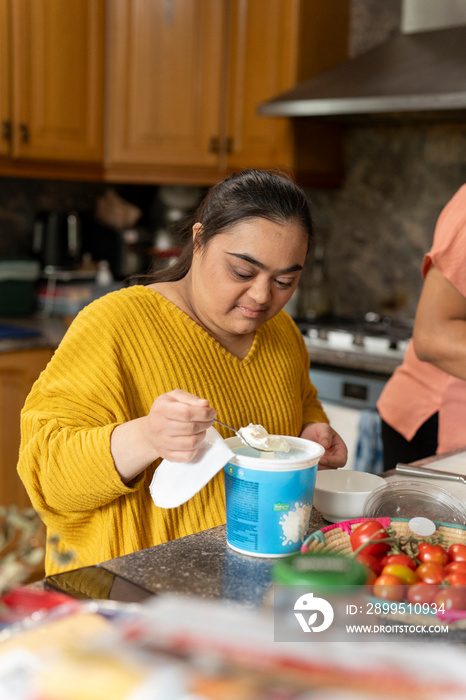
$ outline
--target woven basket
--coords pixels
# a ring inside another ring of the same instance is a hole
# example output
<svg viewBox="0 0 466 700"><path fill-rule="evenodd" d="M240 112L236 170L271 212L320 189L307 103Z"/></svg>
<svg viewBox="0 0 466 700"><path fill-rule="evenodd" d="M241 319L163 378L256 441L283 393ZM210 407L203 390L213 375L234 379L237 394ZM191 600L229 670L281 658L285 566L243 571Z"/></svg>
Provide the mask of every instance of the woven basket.
<svg viewBox="0 0 466 700"><path fill-rule="evenodd" d="M355 520L347 521L328 526L312 534L306 542L308 550L314 552L329 550L343 554L352 554L352 549L350 541L350 536L353 530L367 519L362 518ZM466 544L466 530L455 526L450 526L442 524L438 526L436 533L441 534L444 538L444 543L447 547L453 543L462 543ZM376 518L383 528L391 527L398 536L406 536L413 533L409 530L407 519L392 519L384 517ZM419 536L419 541L425 538Z"/></svg>
<svg viewBox="0 0 466 700"><path fill-rule="evenodd" d="M350 541L350 535L366 518L361 518L356 520L346 521L328 526L312 534L306 542L307 550L312 553L329 551L350 556L353 552ZM459 543L466 544L466 529L452 525L439 524L435 533L443 536L442 545L447 548L451 543ZM407 519L392 519L384 517L374 518L385 528L389 527L399 536L406 536L414 534L409 529ZM404 623L413 624L425 623L429 615L399 615L394 613L380 616L387 620L400 621ZM449 619L443 620L435 618L435 624L443 625L455 630L466 629L466 611L464 611L464 619L453 620ZM426 538L418 536L419 541Z"/></svg>

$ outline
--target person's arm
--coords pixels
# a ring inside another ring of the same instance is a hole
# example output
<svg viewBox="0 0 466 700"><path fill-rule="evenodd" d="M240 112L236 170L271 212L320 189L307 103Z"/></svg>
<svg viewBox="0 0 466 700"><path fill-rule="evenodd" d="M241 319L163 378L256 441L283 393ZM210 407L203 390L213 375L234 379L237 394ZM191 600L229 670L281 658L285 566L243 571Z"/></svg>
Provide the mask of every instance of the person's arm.
<svg viewBox="0 0 466 700"><path fill-rule="evenodd" d="M210 407L208 400L200 398L182 390L177 389L161 396L155 400L148 415L119 425L114 428L111 438L111 451L116 469L124 483L128 483L159 457L178 462L188 462L194 457L205 437L207 429L211 426L216 413L215 409Z"/></svg>
<svg viewBox="0 0 466 700"><path fill-rule="evenodd" d="M466 298L432 265L427 272L417 309L413 333L413 344L416 355L421 360L432 364L445 372L466 381Z"/></svg>

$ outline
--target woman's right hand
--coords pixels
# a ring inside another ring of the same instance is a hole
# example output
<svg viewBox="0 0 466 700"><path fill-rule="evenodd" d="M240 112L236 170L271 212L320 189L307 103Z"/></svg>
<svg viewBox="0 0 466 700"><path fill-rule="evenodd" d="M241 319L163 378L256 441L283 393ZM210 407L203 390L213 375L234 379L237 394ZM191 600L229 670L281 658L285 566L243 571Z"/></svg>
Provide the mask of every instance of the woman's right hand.
<svg viewBox="0 0 466 700"><path fill-rule="evenodd" d="M196 396L180 389L159 396L153 403L148 415L117 426L111 435L111 451L117 471L125 483L131 480L159 457L175 462L188 462L195 456L205 437L207 429L211 426L216 415L216 410L210 407L208 400Z"/></svg>
<svg viewBox="0 0 466 700"><path fill-rule="evenodd" d="M182 462L188 462L195 456L205 437L207 429L212 425L217 412L209 406L208 400L196 396L180 389L176 389L166 394L159 396L154 402L147 417L146 433L148 442L152 444L157 451L159 456L171 461Z"/></svg>

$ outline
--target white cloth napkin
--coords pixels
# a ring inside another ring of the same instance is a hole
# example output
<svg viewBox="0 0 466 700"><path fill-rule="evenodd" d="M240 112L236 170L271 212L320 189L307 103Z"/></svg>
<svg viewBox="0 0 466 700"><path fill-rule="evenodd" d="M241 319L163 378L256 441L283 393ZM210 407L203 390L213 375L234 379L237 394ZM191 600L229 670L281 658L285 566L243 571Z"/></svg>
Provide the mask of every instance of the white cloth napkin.
<svg viewBox="0 0 466 700"><path fill-rule="evenodd" d="M151 496L155 505L162 508L172 508L180 506L191 498L203 488L228 462L234 455L215 428L211 427L207 431L205 441L192 461L183 463L171 462L167 460L163 460L155 471L150 487Z"/></svg>

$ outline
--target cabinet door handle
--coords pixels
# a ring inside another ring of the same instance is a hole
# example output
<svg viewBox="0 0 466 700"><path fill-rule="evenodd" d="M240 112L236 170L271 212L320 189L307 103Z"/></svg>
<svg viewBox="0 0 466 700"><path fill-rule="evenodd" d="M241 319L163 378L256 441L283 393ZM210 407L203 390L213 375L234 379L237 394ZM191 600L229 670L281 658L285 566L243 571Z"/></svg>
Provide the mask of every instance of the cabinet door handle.
<svg viewBox="0 0 466 700"><path fill-rule="evenodd" d="M20 137L20 141L23 143L28 143L29 141L29 130L27 125L23 123L19 125Z"/></svg>
<svg viewBox="0 0 466 700"><path fill-rule="evenodd" d="M219 153L220 148L219 139L218 137L211 137L209 143L209 149L210 153L215 153L215 154Z"/></svg>
<svg viewBox="0 0 466 700"><path fill-rule="evenodd" d="M229 155L233 153L233 148L234 140L232 137L228 137L226 140L226 153Z"/></svg>
<svg viewBox="0 0 466 700"><path fill-rule="evenodd" d="M2 122L2 139L6 141L11 141L12 135L11 121L5 120L3 121Z"/></svg>

